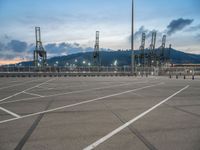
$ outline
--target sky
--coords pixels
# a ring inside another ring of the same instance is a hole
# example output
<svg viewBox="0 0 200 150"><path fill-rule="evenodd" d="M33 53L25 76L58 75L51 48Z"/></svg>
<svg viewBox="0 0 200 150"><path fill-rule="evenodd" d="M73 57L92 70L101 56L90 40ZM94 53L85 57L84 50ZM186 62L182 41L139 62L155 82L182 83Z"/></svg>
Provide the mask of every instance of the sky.
<svg viewBox="0 0 200 150"><path fill-rule="evenodd" d="M100 46L103 50L110 49L114 50L123 49L130 49L131 17L131 0L48 0L0 0L0 64L10 63L23 60L28 60L32 59L32 55L35 45L35 34L34 30L35 26L41 27L43 45L47 51L49 58L57 55L65 55L82 51L93 50L95 39L95 32L100 30ZM142 31L147 34L146 47L148 48L150 44L150 36L152 31L157 31L157 46L158 48L161 44L162 35L167 34L167 45L172 44L173 48L179 50L190 53L200 54L200 0L135 0L135 7L134 11L135 15L135 49L139 49Z"/></svg>

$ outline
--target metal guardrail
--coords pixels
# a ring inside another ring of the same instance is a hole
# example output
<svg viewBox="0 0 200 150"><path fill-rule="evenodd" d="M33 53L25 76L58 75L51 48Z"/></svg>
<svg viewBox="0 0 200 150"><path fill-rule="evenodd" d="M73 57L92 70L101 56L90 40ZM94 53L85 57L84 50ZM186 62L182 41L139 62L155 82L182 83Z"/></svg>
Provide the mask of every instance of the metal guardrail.
<svg viewBox="0 0 200 150"><path fill-rule="evenodd" d="M46 72L50 73L61 72L70 72L68 73L75 72L130 72L130 67L0 67L0 72Z"/></svg>
<svg viewBox="0 0 200 150"><path fill-rule="evenodd" d="M20 74L24 73L25 74L35 74L39 73L48 74L92 74L102 75L104 74L106 75L111 74L130 75L131 70L131 66L117 67L109 67L105 66L97 67L92 66L88 67L42 67L44 68L36 67L10 67L2 67L1 65L0 70L0 74ZM140 76L146 75L165 76L180 76L182 75L189 76L196 75L194 76L200 75L200 67L164 67L160 68L150 67L136 67L134 75L142 75Z"/></svg>

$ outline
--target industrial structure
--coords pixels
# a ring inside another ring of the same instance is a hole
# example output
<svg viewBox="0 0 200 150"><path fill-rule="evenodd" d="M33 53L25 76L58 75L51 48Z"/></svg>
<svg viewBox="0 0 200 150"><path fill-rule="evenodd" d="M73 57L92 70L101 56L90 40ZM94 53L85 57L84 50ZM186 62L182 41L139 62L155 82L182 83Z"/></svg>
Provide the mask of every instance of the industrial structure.
<svg viewBox="0 0 200 150"><path fill-rule="evenodd" d="M100 66L101 65L100 58L99 45L99 31L96 31L96 37L94 49L93 56L93 65L96 66Z"/></svg>
<svg viewBox="0 0 200 150"><path fill-rule="evenodd" d="M36 42L36 46L34 52L34 66L37 67L45 67L47 64L47 54L44 48L43 47L41 39L41 36L40 27L35 27L35 32Z"/></svg>
<svg viewBox="0 0 200 150"><path fill-rule="evenodd" d="M167 65L170 64L170 57L171 43L169 47L170 48L166 48L166 35L163 35L162 41L162 45L158 48L156 50L156 42L157 34L154 30L152 33L151 41L150 45L148 49L145 49L146 34L144 33L142 33L141 44L139 48L139 52L136 53L134 50L134 0L132 0L132 16L131 35L131 74L135 73L137 67L143 68L148 67L162 67Z"/></svg>
<svg viewBox="0 0 200 150"><path fill-rule="evenodd" d="M162 39L162 43L160 47L158 48L156 48L156 38L157 34L156 32L152 32L151 42L149 48L145 49L145 43L146 37L145 33L142 33L141 44L140 48L138 53L134 55L134 58L136 66L141 67L162 67L167 65L170 64L170 54L171 44L169 48L166 48L166 35L163 35Z"/></svg>

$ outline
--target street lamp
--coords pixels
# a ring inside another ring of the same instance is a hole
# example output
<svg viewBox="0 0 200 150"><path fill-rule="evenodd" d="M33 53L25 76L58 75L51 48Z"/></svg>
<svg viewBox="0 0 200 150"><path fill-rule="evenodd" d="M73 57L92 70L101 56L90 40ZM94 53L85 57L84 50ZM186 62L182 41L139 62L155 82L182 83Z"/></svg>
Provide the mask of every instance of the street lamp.
<svg viewBox="0 0 200 150"><path fill-rule="evenodd" d="M113 65L116 66L117 66L118 62L119 61L115 60Z"/></svg>

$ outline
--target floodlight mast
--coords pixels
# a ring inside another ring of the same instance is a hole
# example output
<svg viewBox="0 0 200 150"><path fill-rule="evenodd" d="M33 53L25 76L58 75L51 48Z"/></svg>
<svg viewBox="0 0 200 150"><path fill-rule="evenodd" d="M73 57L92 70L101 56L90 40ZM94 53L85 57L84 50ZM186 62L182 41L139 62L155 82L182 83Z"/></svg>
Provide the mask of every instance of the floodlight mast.
<svg viewBox="0 0 200 150"><path fill-rule="evenodd" d="M135 72L135 60L134 45L134 0L132 0L132 18L131 33L131 74L133 75Z"/></svg>

